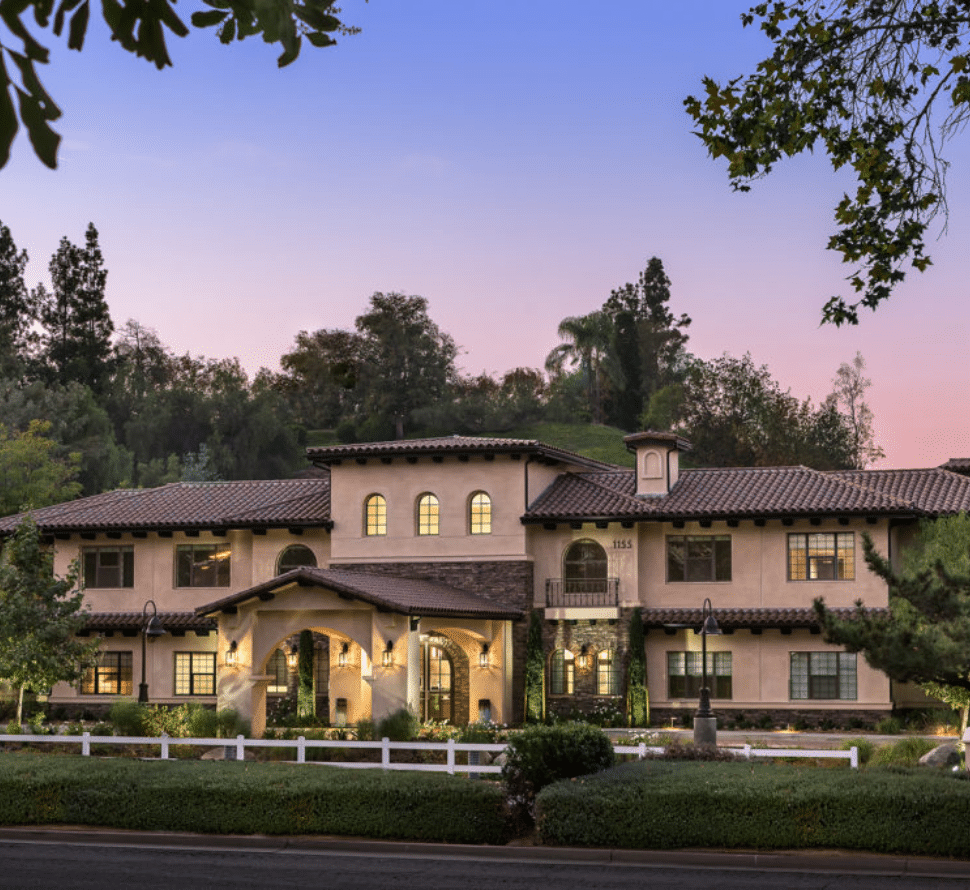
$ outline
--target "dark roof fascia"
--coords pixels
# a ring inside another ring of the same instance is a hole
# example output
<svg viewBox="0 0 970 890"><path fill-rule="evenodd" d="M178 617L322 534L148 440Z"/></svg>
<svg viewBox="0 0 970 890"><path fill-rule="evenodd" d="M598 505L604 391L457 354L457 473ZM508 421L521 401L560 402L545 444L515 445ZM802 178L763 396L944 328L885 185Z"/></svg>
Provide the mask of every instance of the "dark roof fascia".
<svg viewBox="0 0 970 890"><path fill-rule="evenodd" d="M849 510L755 512L742 512L718 514L706 513L687 513L613 514L608 515L578 514L540 517L525 515L519 520L525 525L541 525L545 523L604 523L630 522L635 523L657 523L705 521L743 521L799 519L848 517L863 518L872 516L895 520L901 519L915 520L926 515L922 511L900 512L890 512L878 510Z"/></svg>
<svg viewBox="0 0 970 890"><path fill-rule="evenodd" d="M313 570L301 567L282 574L247 590L199 607L195 611L198 616L210 616L227 609L231 610L248 601L261 598L292 585L311 587L322 587L375 606L384 611L408 616L457 617L469 614L467 610L429 607L419 608L402 608L399 604L332 579L323 580L313 575ZM501 611L484 611L475 613L474 618L507 620L523 617L521 610L509 608Z"/></svg>
<svg viewBox="0 0 970 890"><path fill-rule="evenodd" d="M801 629L820 630L820 626L812 608L780 609L722 609L714 608L712 612L721 630L770 629ZM703 609L644 609L640 612L644 629L694 629L699 632L704 619ZM841 619L849 619L858 615L858 607L830 608L831 613ZM864 607L863 611L869 615L882 615L889 611L884 607Z"/></svg>
<svg viewBox="0 0 970 890"><path fill-rule="evenodd" d="M82 632L86 633L95 633L107 631L134 631L139 632L145 627L145 617L140 613L88 613ZM157 617L162 627L167 630L188 631L217 631L217 623L214 619L191 612L158 612Z"/></svg>
<svg viewBox="0 0 970 890"><path fill-rule="evenodd" d="M38 528L43 535L54 535L116 532L124 534L149 533L172 533L199 530L211 531L220 530L261 530L297 528L304 529L322 528L328 532L332 530L334 524L331 519L320 522L262 522L256 521L241 523L237 521L223 522L206 521L181 524L154 524L132 525L112 524L68 525L38 524ZM14 533L15 529L0 531L0 538L4 538Z"/></svg>

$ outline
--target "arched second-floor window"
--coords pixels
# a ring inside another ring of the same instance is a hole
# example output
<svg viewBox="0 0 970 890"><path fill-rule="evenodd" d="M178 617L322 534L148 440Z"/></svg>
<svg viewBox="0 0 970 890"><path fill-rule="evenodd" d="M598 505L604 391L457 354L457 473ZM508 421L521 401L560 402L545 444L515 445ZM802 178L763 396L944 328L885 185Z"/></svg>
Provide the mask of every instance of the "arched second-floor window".
<svg viewBox="0 0 970 890"><path fill-rule="evenodd" d="M317 558L310 548L301 544L287 546L278 557L276 574L279 575L291 570L304 566L317 567Z"/></svg>
<svg viewBox="0 0 970 890"><path fill-rule="evenodd" d="M604 649L597 652L596 667L596 676L597 694L610 696L619 695L619 675L617 669L615 649Z"/></svg>
<svg viewBox="0 0 970 890"><path fill-rule="evenodd" d="M492 505L490 496L484 491L473 492L469 500L469 530L472 535L491 534Z"/></svg>
<svg viewBox="0 0 970 890"><path fill-rule="evenodd" d="M608 562L606 553L602 546L592 540L584 539L572 543L566 550L563 560L564 593L607 593L608 577Z"/></svg>
<svg viewBox="0 0 970 890"><path fill-rule="evenodd" d="M387 532L387 507L386 500L381 494L372 494L365 500L364 511L364 532L366 536L385 536Z"/></svg>
<svg viewBox="0 0 970 890"><path fill-rule="evenodd" d="M416 531L419 536L431 536L439 534L439 502L437 496L431 493L425 493L419 496L416 505Z"/></svg>
<svg viewBox="0 0 970 890"><path fill-rule="evenodd" d="M574 653L567 649L555 649L552 654L550 660L550 694L557 695L572 694L574 690L575 662Z"/></svg>

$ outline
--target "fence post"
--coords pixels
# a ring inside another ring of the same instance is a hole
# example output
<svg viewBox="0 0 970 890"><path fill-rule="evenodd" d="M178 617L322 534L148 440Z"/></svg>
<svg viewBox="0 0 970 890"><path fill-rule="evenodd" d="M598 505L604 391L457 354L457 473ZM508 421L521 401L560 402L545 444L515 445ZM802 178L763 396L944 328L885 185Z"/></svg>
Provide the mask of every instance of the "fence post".
<svg viewBox="0 0 970 890"><path fill-rule="evenodd" d="M850 749L850 767L853 769L858 769L859 765L858 760L858 747L852 746Z"/></svg>
<svg viewBox="0 0 970 890"><path fill-rule="evenodd" d="M236 759L240 761L245 761L245 736L242 734L238 734L236 738Z"/></svg>
<svg viewBox="0 0 970 890"><path fill-rule="evenodd" d="M381 758L382 768L388 769L390 764L390 753L389 738L385 736L382 739Z"/></svg>
<svg viewBox="0 0 970 890"><path fill-rule="evenodd" d="M161 746L161 751L160 753L161 759L169 759L169 735L163 731L160 738Z"/></svg>
<svg viewBox="0 0 970 890"><path fill-rule="evenodd" d="M82 735L82 756L88 757L91 753L90 740L91 737L90 732L86 731Z"/></svg>
<svg viewBox="0 0 970 890"><path fill-rule="evenodd" d="M305 763L306 759L305 736L300 735L297 740L297 763Z"/></svg>
<svg viewBox="0 0 970 890"><path fill-rule="evenodd" d="M752 746L749 744L744 744L744 753L745 759L750 760L751 758L751 754Z"/></svg>
<svg viewBox="0 0 970 890"><path fill-rule="evenodd" d="M447 773L454 776L455 768L455 742L454 738L449 738L447 741Z"/></svg>
<svg viewBox="0 0 970 890"><path fill-rule="evenodd" d="M643 741L641 741L638 746L638 759L642 761L646 756L646 743Z"/></svg>

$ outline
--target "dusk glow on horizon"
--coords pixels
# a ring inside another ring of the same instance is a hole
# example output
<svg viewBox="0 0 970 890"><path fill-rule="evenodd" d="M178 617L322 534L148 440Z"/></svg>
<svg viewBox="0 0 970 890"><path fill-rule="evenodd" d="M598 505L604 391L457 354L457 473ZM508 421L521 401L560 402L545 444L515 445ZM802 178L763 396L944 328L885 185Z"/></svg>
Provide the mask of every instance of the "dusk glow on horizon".
<svg viewBox="0 0 970 890"><path fill-rule="evenodd" d="M652 255L661 258L672 283L671 311L693 318L687 349L702 358L749 353L798 398L824 399L840 364L862 352L873 384L867 395L887 467L937 466L952 457L970 457L970 425L964 415L970 310L966 284L970 243L970 139L965 132L949 146L949 231L928 246L934 263L924 275L913 271L891 299L854 328L820 327L822 305L834 294L850 295L839 257L826 249L835 204L850 182L819 155L787 161L745 195L731 192L723 164L709 159L682 106L685 96L701 93L704 74L721 80L748 72L769 50L759 31L739 24L749 0L616 0L600 4L530 0L509 11L484 0L343 0L344 19L363 31L321 51L306 45L295 64L277 70L278 49L252 39L224 48L210 31L168 40L174 68L160 72L111 43L97 14L81 54L44 32L53 59L38 74L65 114L53 125L63 137L59 169L51 172L36 159L22 131L0 176L0 219L30 256L27 283L48 282L47 263L63 235L80 244L89 220L96 225L108 272L107 299L117 329L130 317L153 329L174 352L239 358L248 371L277 367L300 330L351 328L374 291L398 291L427 297L431 318L463 348L459 362L465 372L500 374L516 366L542 367L562 318L598 309L613 289L636 279ZM176 7L187 22L194 5Z"/></svg>

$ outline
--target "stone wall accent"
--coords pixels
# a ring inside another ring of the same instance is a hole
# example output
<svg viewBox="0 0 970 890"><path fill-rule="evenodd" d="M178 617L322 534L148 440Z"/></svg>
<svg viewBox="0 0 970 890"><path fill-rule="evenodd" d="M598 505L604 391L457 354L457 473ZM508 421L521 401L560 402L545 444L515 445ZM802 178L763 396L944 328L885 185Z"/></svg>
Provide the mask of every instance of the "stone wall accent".
<svg viewBox="0 0 970 890"><path fill-rule="evenodd" d="M435 633L429 636L429 643L444 650L450 658L452 666L452 715L450 721L452 725L463 726L468 724L470 711L469 692L470 687L469 662L464 650L456 643L443 633Z"/></svg>
<svg viewBox="0 0 970 890"><path fill-rule="evenodd" d="M524 676L528 615L534 601L534 576L531 560L511 561L442 562L360 563L341 564L332 566L345 571L367 573L424 580L442 584L490 599L523 611L525 618L512 622L513 671L512 684L512 723L521 723L524 718Z"/></svg>

